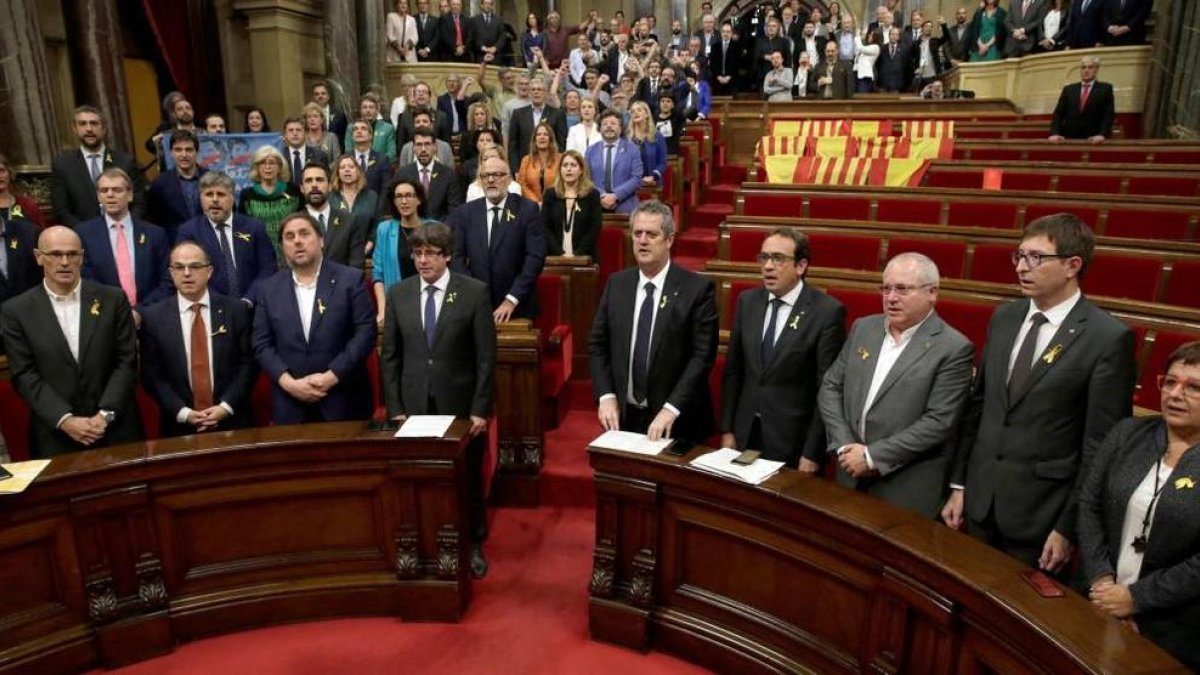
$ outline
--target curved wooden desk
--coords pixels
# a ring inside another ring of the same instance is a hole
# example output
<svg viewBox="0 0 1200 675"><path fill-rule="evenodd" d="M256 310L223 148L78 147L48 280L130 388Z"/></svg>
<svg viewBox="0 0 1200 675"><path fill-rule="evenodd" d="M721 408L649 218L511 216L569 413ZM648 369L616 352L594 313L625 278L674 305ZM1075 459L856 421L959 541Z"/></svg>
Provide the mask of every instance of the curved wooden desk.
<svg viewBox="0 0 1200 675"><path fill-rule="evenodd" d="M641 456L591 448L597 495L596 544L590 590L589 621L592 638L640 649L660 649L723 673L846 672L937 674L1006 673L1147 673L1188 672L1158 647L1100 613L1073 592L1060 599L1043 599L1019 575L1027 567L962 534L825 480L785 471L756 488L687 467L686 462L705 450L695 450L685 458Z"/></svg>
<svg viewBox="0 0 1200 675"><path fill-rule="evenodd" d="M382 432L368 432L360 422L268 428L168 439L58 457L24 494L0 496L0 672L76 672L98 664L110 667L169 652L175 643L204 635L276 623L341 616L390 615L417 621L457 621L471 597L466 523L466 423L461 421L441 440L397 440Z"/></svg>

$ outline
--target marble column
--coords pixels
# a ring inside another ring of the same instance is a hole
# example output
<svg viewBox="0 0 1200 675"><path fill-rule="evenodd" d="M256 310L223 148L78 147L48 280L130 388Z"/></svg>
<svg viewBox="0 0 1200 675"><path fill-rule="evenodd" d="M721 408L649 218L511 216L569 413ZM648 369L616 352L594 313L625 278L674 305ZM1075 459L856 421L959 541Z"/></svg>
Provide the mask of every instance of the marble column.
<svg viewBox="0 0 1200 675"><path fill-rule="evenodd" d="M335 96L340 97L353 117L358 108L357 102L361 91L360 85L359 44L355 0L326 0L325 5L324 39L325 45L326 77L334 84Z"/></svg>
<svg viewBox="0 0 1200 675"><path fill-rule="evenodd" d="M0 16L10 17L0 24L0 145L13 165L48 165L60 146L55 120L55 108L45 55L42 33L34 0L0 0Z"/></svg>
<svg viewBox="0 0 1200 675"><path fill-rule="evenodd" d="M362 91L373 89L380 92L384 87L385 37L386 33L385 20L386 15L385 0L357 0L358 53L359 61L359 84ZM415 1L411 4L415 11ZM391 4L390 0L386 4Z"/></svg>
<svg viewBox="0 0 1200 675"><path fill-rule="evenodd" d="M303 104L310 99L305 75L309 73L321 74L319 53L323 50L320 5L319 0L235 0L233 8L247 16L247 30L254 91L254 102L265 110L277 130L285 118L299 115Z"/></svg>
<svg viewBox="0 0 1200 675"><path fill-rule="evenodd" d="M67 34L72 40L70 52L77 103L94 105L103 112L106 123L107 143L132 154L136 141L133 137L124 68L121 26L115 0L68 0L64 5Z"/></svg>
<svg viewBox="0 0 1200 675"><path fill-rule="evenodd" d="M1152 60L1142 129L1146 137L1168 137L1194 139L1200 136L1200 64L1200 5L1184 0L1160 0L1156 5L1157 21L1154 27Z"/></svg>

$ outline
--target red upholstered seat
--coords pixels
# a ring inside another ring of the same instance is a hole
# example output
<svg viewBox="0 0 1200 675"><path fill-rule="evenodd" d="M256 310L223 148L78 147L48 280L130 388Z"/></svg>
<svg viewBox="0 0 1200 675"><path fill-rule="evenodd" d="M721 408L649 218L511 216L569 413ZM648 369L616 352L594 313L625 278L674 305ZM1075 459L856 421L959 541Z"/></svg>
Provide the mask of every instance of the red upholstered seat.
<svg viewBox="0 0 1200 675"><path fill-rule="evenodd" d="M1017 203L993 203L963 202L955 201L950 204L947 224L957 226L980 227L989 227L1005 229L1015 229L1017 220Z"/></svg>
<svg viewBox="0 0 1200 675"><path fill-rule="evenodd" d="M1082 151L1076 148L1062 147L1042 147L1028 150L1028 161L1040 161L1069 162L1076 163L1082 161Z"/></svg>
<svg viewBox="0 0 1200 675"><path fill-rule="evenodd" d="M809 200L809 206L808 217L844 220L870 220L870 198L863 196L844 196L842 197L813 195Z"/></svg>
<svg viewBox="0 0 1200 675"><path fill-rule="evenodd" d="M1109 175L1105 176L1095 175L1069 174L1065 173L1059 176L1057 187L1057 192L1076 192L1096 194L1107 194L1114 195L1120 193L1122 180L1121 175Z"/></svg>
<svg viewBox="0 0 1200 675"><path fill-rule="evenodd" d="M926 173L925 187L971 189L979 188L982 184L982 171L947 171L932 169Z"/></svg>
<svg viewBox="0 0 1200 675"><path fill-rule="evenodd" d="M1127 194L1142 195L1173 196L1186 197L1196 197L1200 191L1200 178L1193 177L1132 177L1128 180Z"/></svg>
<svg viewBox="0 0 1200 675"><path fill-rule="evenodd" d="M1107 223L1104 234L1108 236L1138 238L1161 240L1185 240L1187 235L1189 216L1187 212L1164 210L1114 209L1109 210Z"/></svg>
<svg viewBox="0 0 1200 675"><path fill-rule="evenodd" d="M543 403L543 421L546 428L557 428L563 409L558 405L562 390L572 374L573 352L573 335L569 323L565 320L563 279L555 274L541 274L537 281L539 314L532 325L540 331L541 355L540 366Z"/></svg>
<svg viewBox="0 0 1200 675"><path fill-rule="evenodd" d="M1096 253L1085 275L1083 285L1089 295L1107 296L1153 302L1156 297L1156 292L1162 264L1158 259L1103 251Z"/></svg>
<svg viewBox="0 0 1200 675"><path fill-rule="evenodd" d="M887 255L889 259L906 252L914 252L921 253L931 258L937 266L942 277L953 278L963 278L967 246L965 241L951 241L929 238L890 237Z"/></svg>
<svg viewBox="0 0 1200 675"><path fill-rule="evenodd" d="M938 300L936 307L938 314L948 323L971 340L975 349L977 362L981 354L987 337L987 328L995 308L991 304L983 302L974 302L967 300L943 297Z"/></svg>
<svg viewBox="0 0 1200 675"><path fill-rule="evenodd" d="M15 391L10 380L0 380L0 429L4 436L10 456L13 461L23 461L29 459L29 425L30 411L26 403Z"/></svg>
<svg viewBox="0 0 1200 675"><path fill-rule="evenodd" d="M1196 308L1200 308L1200 262L1177 261L1172 264L1172 270L1169 276L1167 287L1163 296L1163 302L1167 304L1179 305Z"/></svg>
<svg viewBox="0 0 1200 675"><path fill-rule="evenodd" d="M826 293L840 301L846 307L846 328L848 332L854 321L860 318L882 312L882 302L879 292L866 289L834 287L825 288Z"/></svg>
<svg viewBox="0 0 1200 675"><path fill-rule="evenodd" d="M1095 208L1069 204L1047 203L1030 204L1026 210L1025 223L1026 225L1043 216L1066 212L1072 213L1081 219L1094 230L1099 220L1099 210Z"/></svg>
<svg viewBox="0 0 1200 675"><path fill-rule="evenodd" d="M272 426L272 413L271 408L272 388L268 375L264 372L260 372L259 376L255 383L251 396L251 405L255 420L257 426Z"/></svg>
<svg viewBox="0 0 1200 675"><path fill-rule="evenodd" d="M1022 159L1020 150L1016 149L994 147L992 148L974 148L971 152L971 159L985 161L1019 161ZM955 158L962 158L964 151L960 149L956 148L955 153Z"/></svg>
<svg viewBox="0 0 1200 675"><path fill-rule="evenodd" d="M602 227L598 238L597 251L599 259L598 272L598 282L600 290L604 288L607 278L612 274L625 268L625 259L626 247L623 228L613 227Z"/></svg>
<svg viewBox="0 0 1200 675"><path fill-rule="evenodd" d="M1160 163L1183 164L1200 164L1200 151L1192 150L1181 150L1163 154L1163 156L1156 155L1155 161Z"/></svg>
<svg viewBox="0 0 1200 675"><path fill-rule="evenodd" d="M1021 191L1044 192L1049 191L1052 176L1048 174L1042 174L1005 170L1001 181L1002 189L1012 191Z"/></svg>
<svg viewBox="0 0 1200 675"><path fill-rule="evenodd" d="M721 418L722 410L723 380L724 369L726 362L726 355L722 353L718 353L714 361L713 369L710 372L709 380L710 391L714 414L714 418L718 420ZM720 447L719 434L716 439L708 439L712 442L706 443L712 447Z"/></svg>
<svg viewBox="0 0 1200 675"><path fill-rule="evenodd" d="M730 282L730 288L721 325L722 329L731 329L734 315L736 310L738 298L745 291L754 289L760 286L761 282L745 280L735 280Z"/></svg>
<svg viewBox="0 0 1200 675"><path fill-rule="evenodd" d="M160 419L160 407L156 399L145 389L143 385L139 384L136 389L136 398L144 429L145 439L150 440L161 438Z"/></svg>
<svg viewBox="0 0 1200 675"><path fill-rule="evenodd" d="M1005 284L1014 284L1017 279L1015 269L1011 261L1011 256L1015 246L1004 244L979 244L975 246L973 259L968 278L972 280Z"/></svg>
<svg viewBox="0 0 1200 675"><path fill-rule="evenodd" d="M811 264L815 266L872 271L879 271L879 250L880 240L873 237L824 233L811 233L809 237L812 253Z"/></svg>
<svg viewBox="0 0 1200 675"><path fill-rule="evenodd" d="M1120 150L1108 148L1098 152L1092 152L1089 158L1092 162L1116 163L1131 164L1131 163L1142 164L1147 163L1148 156L1146 151L1142 150Z"/></svg>
<svg viewBox="0 0 1200 675"><path fill-rule="evenodd" d="M938 199L918 198L914 199L878 199L877 220L881 222L893 222L927 224L940 224L941 203Z"/></svg>
<svg viewBox="0 0 1200 675"><path fill-rule="evenodd" d="M764 230L734 230L729 231L729 260L740 262L753 262L760 251L762 244L768 233Z"/></svg>
<svg viewBox="0 0 1200 675"><path fill-rule="evenodd" d="M1156 377L1164 372L1164 367L1168 358L1173 351L1183 344L1200 338L1197 334L1171 331L1158 331L1143 371L1139 379L1138 386L1134 398L1135 405L1157 410L1161 408L1161 403L1156 381Z"/></svg>
<svg viewBox="0 0 1200 675"><path fill-rule="evenodd" d="M761 216L797 217L801 214L802 200L795 194L762 194L746 195L744 209L744 215Z"/></svg>

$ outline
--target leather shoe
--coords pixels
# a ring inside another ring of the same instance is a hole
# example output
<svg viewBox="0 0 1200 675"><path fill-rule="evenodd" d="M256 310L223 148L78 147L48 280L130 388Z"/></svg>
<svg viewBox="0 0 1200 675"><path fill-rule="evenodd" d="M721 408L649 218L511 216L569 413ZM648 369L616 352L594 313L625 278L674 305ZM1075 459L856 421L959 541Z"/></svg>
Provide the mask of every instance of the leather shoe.
<svg viewBox="0 0 1200 675"><path fill-rule="evenodd" d="M489 568L489 564L483 552L482 544L473 544L471 552L471 559L470 564L472 577L476 579L481 579L485 577Z"/></svg>

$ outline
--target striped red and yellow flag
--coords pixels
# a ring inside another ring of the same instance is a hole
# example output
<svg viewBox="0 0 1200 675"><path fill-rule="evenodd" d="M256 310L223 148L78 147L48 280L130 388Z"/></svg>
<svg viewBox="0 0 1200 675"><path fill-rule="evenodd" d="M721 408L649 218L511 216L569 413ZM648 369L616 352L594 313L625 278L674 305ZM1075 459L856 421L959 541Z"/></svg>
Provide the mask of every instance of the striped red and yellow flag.
<svg viewBox="0 0 1200 675"><path fill-rule="evenodd" d="M770 119L768 133L773 136L799 136L803 137L816 136L844 136L850 134L850 125L846 120L834 118L825 118L821 119Z"/></svg>
<svg viewBox="0 0 1200 675"><path fill-rule="evenodd" d="M954 134L954 121L946 119L915 119L901 121L903 135L915 138L942 137L952 138Z"/></svg>
<svg viewBox="0 0 1200 675"><path fill-rule="evenodd" d="M791 155L777 155L766 158L764 165L768 182L782 184L863 185L898 187L914 187L920 184L930 161L918 159L883 159L859 157L803 157Z"/></svg>
<svg viewBox="0 0 1200 675"><path fill-rule="evenodd" d="M858 143L854 155L860 157L864 157L885 159L893 157L903 157L908 155L909 149L909 139L902 137L866 137L857 139Z"/></svg>
<svg viewBox="0 0 1200 675"><path fill-rule="evenodd" d="M954 150L954 139L948 135L943 137L913 138L907 153L899 156L920 159L952 159Z"/></svg>
<svg viewBox="0 0 1200 675"><path fill-rule="evenodd" d="M856 156L859 143L859 138L847 137L810 137L803 155L822 157L852 157Z"/></svg>
<svg viewBox="0 0 1200 675"><path fill-rule="evenodd" d="M890 120L849 120L849 135L857 137L887 137L892 135L892 124Z"/></svg>
<svg viewBox="0 0 1200 675"><path fill-rule="evenodd" d="M758 155L762 156L783 155L801 155L805 153L807 144L810 138L801 136L764 136L760 139Z"/></svg>

